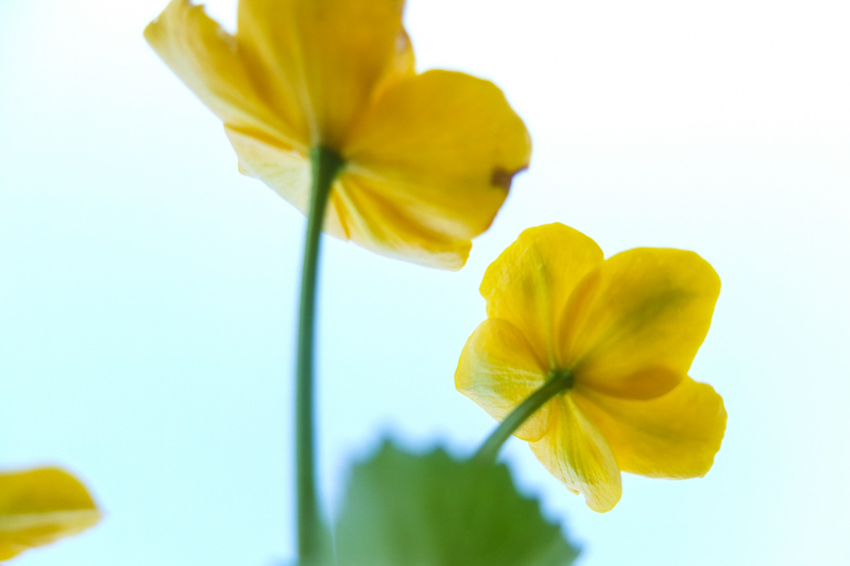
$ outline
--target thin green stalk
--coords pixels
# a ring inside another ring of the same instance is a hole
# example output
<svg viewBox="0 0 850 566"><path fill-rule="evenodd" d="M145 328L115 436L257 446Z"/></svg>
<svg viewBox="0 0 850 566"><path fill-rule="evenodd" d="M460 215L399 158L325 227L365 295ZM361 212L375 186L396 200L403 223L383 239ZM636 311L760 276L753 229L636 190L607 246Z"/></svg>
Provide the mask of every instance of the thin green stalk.
<svg viewBox="0 0 850 566"><path fill-rule="evenodd" d="M573 387L573 378L571 373L566 371L551 372L549 380L539 389L533 393L511 412L507 417L482 444L473 458L482 461L495 462L502 445L515 433L524 422L553 397Z"/></svg>
<svg viewBox="0 0 850 566"><path fill-rule="evenodd" d="M296 468L299 565L310 566L317 563L321 557L324 534L318 507L318 499L316 489L314 391L313 369L316 299L316 287L322 225L333 182L343 165L343 160L333 151L323 148L316 148L311 152L312 180L310 205L307 215L307 226L304 247L298 329L296 380Z"/></svg>

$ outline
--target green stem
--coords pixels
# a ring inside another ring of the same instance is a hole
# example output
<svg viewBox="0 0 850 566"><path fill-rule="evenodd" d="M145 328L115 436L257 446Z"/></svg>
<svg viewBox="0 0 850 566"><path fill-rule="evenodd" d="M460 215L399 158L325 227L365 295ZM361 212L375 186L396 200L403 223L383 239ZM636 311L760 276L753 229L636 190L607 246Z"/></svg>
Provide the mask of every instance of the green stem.
<svg viewBox="0 0 850 566"><path fill-rule="evenodd" d="M343 165L343 160L333 151L323 148L316 148L311 153L312 176L311 197L307 218L307 225L304 248L298 328L296 383L296 467L299 565L306 566L317 563L322 553L323 533L316 490L314 395L313 367L315 326L316 286L322 225L333 182Z"/></svg>
<svg viewBox="0 0 850 566"><path fill-rule="evenodd" d="M548 401L558 394L569 389L573 386L573 378L571 373L564 371L550 373L550 379L539 389L533 393L527 398L509 414L482 444L473 458L482 461L495 462L502 445L512 436L521 425Z"/></svg>

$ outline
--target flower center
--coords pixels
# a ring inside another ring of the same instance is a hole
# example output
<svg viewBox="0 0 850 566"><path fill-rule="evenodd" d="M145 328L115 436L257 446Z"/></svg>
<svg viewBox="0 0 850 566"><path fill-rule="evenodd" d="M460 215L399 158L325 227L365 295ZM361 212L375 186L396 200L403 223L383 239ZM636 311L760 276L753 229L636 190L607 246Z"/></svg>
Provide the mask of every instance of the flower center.
<svg viewBox="0 0 850 566"><path fill-rule="evenodd" d="M572 389L574 385L574 378L573 373L565 369L555 369L548 372L548 382L552 382L556 381L561 383L562 389L557 395L560 396Z"/></svg>

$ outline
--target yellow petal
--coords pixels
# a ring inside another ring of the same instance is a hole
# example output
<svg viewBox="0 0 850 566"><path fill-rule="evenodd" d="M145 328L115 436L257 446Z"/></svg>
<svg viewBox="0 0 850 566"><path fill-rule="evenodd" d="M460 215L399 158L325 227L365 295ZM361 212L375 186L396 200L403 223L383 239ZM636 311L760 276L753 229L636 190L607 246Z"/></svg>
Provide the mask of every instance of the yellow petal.
<svg viewBox="0 0 850 566"><path fill-rule="evenodd" d="M311 132L311 146L324 145L339 151L341 138L356 116L388 81L413 70L413 56L409 41L402 25L403 0L241 0L239 4L238 35L240 42L255 60L262 62L270 84L280 85L280 95L292 98L292 105L298 105L307 117Z"/></svg>
<svg viewBox="0 0 850 566"><path fill-rule="evenodd" d="M343 156L348 163L345 175L351 177L356 185L368 185L370 191L392 205L423 237L430 233L437 240L453 240L471 245L470 241L488 228L507 195L513 175L528 165L531 147L527 131L520 118L513 112L500 90L491 83L459 73L443 71L430 71L394 82L356 124L343 147ZM428 248L428 241L420 244Z"/></svg>
<svg viewBox="0 0 850 566"><path fill-rule="evenodd" d="M8 559L28 549L49 544L58 539L77 534L95 525L100 519L100 513L84 486L70 474L56 468L44 468L25 472L0 474L0 560Z"/></svg>
<svg viewBox="0 0 850 566"><path fill-rule="evenodd" d="M540 440L530 444L532 451L548 471L563 483L572 491L584 494L587 505L596 512L604 512L612 510L622 495L621 476L617 463L605 438L599 430L573 401L569 393L560 398L558 403L551 403L553 423L547 434Z"/></svg>
<svg viewBox="0 0 850 566"><path fill-rule="evenodd" d="M240 171L244 174L261 180L306 215L309 207L311 182L311 165L309 159L299 152L275 143L274 140L265 139L240 130L227 127L226 133L238 156ZM326 233L342 239L349 239L340 217L340 203L332 196L327 208L323 228Z"/></svg>
<svg viewBox="0 0 850 566"><path fill-rule="evenodd" d="M505 321L497 319L489 319L480 324L470 337L463 349L455 376L455 385L459 391L474 401L499 422L504 420L517 406L545 383L547 373L524 337L517 328ZM550 402L533 414L514 435L529 442L539 440L548 429L550 424Z"/></svg>
<svg viewBox="0 0 850 566"><path fill-rule="evenodd" d="M563 318L563 355L568 367L573 367L576 383L619 397L644 399L656 397L669 391L683 379L708 331L720 287L719 277L709 264L693 252L670 249L639 248L618 254L607 260L586 278L573 293Z"/></svg>
<svg viewBox="0 0 850 566"><path fill-rule="evenodd" d="M604 434L622 470L650 477L680 479L704 476L711 467L724 435L727 417L722 398L709 385L693 381L687 376L679 385L661 397L648 400L621 399L591 391L575 392L575 401Z"/></svg>
<svg viewBox="0 0 850 566"><path fill-rule="evenodd" d="M557 355L555 334L558 326L558 318L563 311L573 289L584 276L603 261L603 252L594 241L574 229L557 223L528 229L491 264L484 275L480 290L487 302L488 317L505 319L521 330L528 339L540 359L548 364L548 369L560 369L561 363Z"/></svg>
<svg viewBox="0 0 850 566"><path fill-rule="evenodd" d="M362 246L383 255L437 268L456 270L464 265L471 246L470 241L449 238L422 227L378 191L374 190L368 180L344 172L334 184L325 217L323 229L326 233L344 240L349 239ZM311 172L309 160L297 152L268 140L231 128L226 128L227 134L239 158L240 171L245 174L260 179L306 215L309 204Z"/></svg>
<svg viewBox="0 0 850 566"><path fill-rule="evenodd" d="M464 265L472 245L469 240L452 238L423 226L405 210L365 178L343 172L334 187L332 198L348 237L360 246L385 256L429 267L457 271Z"/></svg>
<svg viewBox="0 0 850 566"><path fill-rule="evenodd" d="M282 113L265 97L259 85L252 80L250 67L241 55L236 38L228 34L204 13L202 6L192 4L187 0L172 0L158 18L149 24L145 31L145 38L161 58L196 95L228 126L259 133L306 152L306 136L296 122L298 113Z"/></svg>

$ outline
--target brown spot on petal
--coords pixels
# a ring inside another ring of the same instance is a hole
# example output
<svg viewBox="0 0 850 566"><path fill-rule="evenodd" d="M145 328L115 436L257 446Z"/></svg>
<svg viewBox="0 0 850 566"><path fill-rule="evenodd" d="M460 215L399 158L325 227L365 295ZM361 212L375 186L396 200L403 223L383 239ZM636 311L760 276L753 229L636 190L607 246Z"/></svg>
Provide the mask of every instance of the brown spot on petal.
<svg viewBox="0 0 850 566"><path fill-rule="evenodd" d="M491 177L491 184L502 188L508 191L510 190L513 177L522 169L511 172L501 168L497 168L493 170Z"/></svg>

